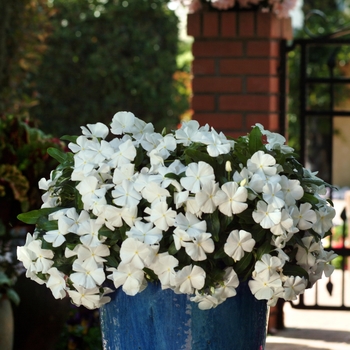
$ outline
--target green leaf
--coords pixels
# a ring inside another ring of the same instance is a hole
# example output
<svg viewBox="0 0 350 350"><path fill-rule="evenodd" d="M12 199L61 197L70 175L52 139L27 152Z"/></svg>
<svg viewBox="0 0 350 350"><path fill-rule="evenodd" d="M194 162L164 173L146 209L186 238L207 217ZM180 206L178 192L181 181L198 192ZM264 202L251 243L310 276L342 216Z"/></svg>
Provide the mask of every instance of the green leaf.
<svg viewBox="0 0 350 350"><path fill-rule="evenodd" d="M265 149L264 148L262 140L262 134L259 128L260 127L255 126L250 133L249 138L249 150L251 154L253 154L258 151L261 150Z"/></svg>
<svg viewBox="0 0 350 350"><path fill-rule="evenodd" d="M47 231L57 230L58 228L58 221L56 220L49 221L46 217L40 217L37 222L37 224L38 228L42 230Z"/></svg>
<svg viewBox="0 0 350 350"><path fill-rule="evenodd" d="M176 248L175 244L176 243L172 242L168 250L168 253L171 255L175 255L178 251Z"/></svg>
<svg viewBox="0 0 350 350"><path fill-rule="evenodd" d="M15 305L19 305L20 301L20 297L19 296L14 289L11 288L7 290L6 294L10 301L12 301Z"/></svg>
<svg viewBox="0 0 350 350"><path fill-rule="evenodd" d="M213 167L215 167L216 163L216 160L210 156L208 154L201 151L196 150L194 149L188 148L186 149L185 150L185 154L190 157L192 161L196 162L203 161L209 164Z"/></svg>
<svg viewBox="0 0 350 350"><path fill-rule="evenodd" d="M253 253L246 253L241 260L240 260L235 264L234 269L235 270L237 274L242 274L251 264L251 262L253 258Z"/></svg>
<svg viewBox="0 0 350 350"><path fill-rule="evenodd" d="M106 261L107 259L106 265L108 265L108 266L117 268L119 266L119 262L118 261L115 257L110 255L110 256L105 257Z"/></svg>
<svg viewBox="0 0 350 350"><path fill-rule="evenodd" d="M52 158L56 159L59 163L63 163L67 158L66 153L56 148L52 147L51 147L49 148L48 148L47 152Z"/></svg>
<svg viewBox="0 0 350 350"><path fill-rule="evenodd" d="M266 240L257 250L257 259L259 259L265 254L267 254L271 252L272 248L271 243L270 245L270 240Z"/></svg>
<svg viewBox="0 0 350 350"><path fill-rule="evenodd" d="M164 175L165 178L176 179L174 180L179 180L180 176L176 174L172 173L168 173Z"/></svg>
<svg viewBox="0 0 350 350"><path fill-rule="evenodd" d="M63 209L59 207L54 207L56 208L44 208L24 213L19 214L17 217L19 220L27 224L36 224L38 221L40 217L47 216L52 213L61 209Z"/></svg>
<svg viewBox="0 0 350 350"><path fill-rule="evenodd" d="M304 193L304 194L300 201L303 202L307 203L307 202L313 205L317 205L319 202L319 201L315 196L315 195L308 193Z"/></svg>
<svg viewBox="0 0 350 350"><path fill-rule="evenodd" d="M227 254L225 252L223 247L219 248L221 249L218 249L214 256L214 259L219 259L226 258L227 256Z"/></svg>
<svg viewBox="0 0 350 350"><path fill-rule="evenodd" d="M70 135L65 135L60 138L60 139L64 141L68 141L74 143L76 143L76 139L77 141L78 136Z"/></svg>
<svg viewBox="0 0 350 350"><path fill-rule="evenodd" d="M207 228L208 232L212 234L213 240L217 242L219 241L219 235L221 227L219 217L218 211L217 210L210 214L209 214L207 219L206 220L208 228L207 226Z"/></svg>
<svg viewBox="0 0 350 350"><path fill-rule="evenodd" d="M309 276L307 272L301 267L300 266L288 263L286 263L283 267L283 274L289 276L298 276L306 278L308 281L309 277Z"/></svg>

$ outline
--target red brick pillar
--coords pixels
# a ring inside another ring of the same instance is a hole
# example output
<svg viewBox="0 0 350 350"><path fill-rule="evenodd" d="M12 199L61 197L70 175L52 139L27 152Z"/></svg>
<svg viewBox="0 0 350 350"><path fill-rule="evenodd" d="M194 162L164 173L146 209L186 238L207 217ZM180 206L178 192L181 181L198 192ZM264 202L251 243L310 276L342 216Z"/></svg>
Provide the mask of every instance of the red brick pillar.
<svg viewBox="0 0 350 350"><path fill-rule="evenodd" d="M202 126L207 123L216 129L232 136L239 136L251 130L251 126L258 122L264 125L267 130L279 131L279 77L278 73L280 49L279 44L282 39L291 39L292 33L290 19L278 19L273 13L264 13L253 11L203 11L188 15L187 33L195 38L192 50L194 58L192 68L193 78L192 83L193 95L192 102L193 118L199 121Z"/></svg>

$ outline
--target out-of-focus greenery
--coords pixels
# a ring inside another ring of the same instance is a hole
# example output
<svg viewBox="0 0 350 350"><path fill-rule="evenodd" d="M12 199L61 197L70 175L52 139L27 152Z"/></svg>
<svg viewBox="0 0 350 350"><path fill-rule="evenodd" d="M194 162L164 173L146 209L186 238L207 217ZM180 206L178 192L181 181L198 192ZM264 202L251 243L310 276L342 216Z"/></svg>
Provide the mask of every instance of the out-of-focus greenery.
<svg viewBox="0 0 350 350"><path fill-rule="evenodd" d="M41 194L37 187L37 183L41 177L49 175L50 170L56 166L56 161L47 158L46 149L50 147L63 147L58 140L53 139L29 123L29 109L37 102L25 93L28 82L28 76L37 70L41 61L41 55L46 49L45 40L50 31L48 15L51 10L46 7L46 0L0 0L0 11L1 15L0 28L0 209L0 299L4 294L18 305L19 298L15 290L15 282L22 269L15 255L15 243L18 222L17 215L24 211L31 209L40 205Z"/></svg>
<svg viewBox="0 0 350 350"><path fill-rule="evenodd" d="M176 125L180 115L188 109L188 99L183 90L184 86L179 74L174 75L177 71L176 58L178 51L178 19L174 12L168 9L166 0L131 0L127 1L107 0L49 0L52 11L51 22L53 31L47 42L48 48L45 52L40 70L32 75L28 92L38 100L38 105L32 108L31 115L40 120L44 131L59 135L70 133L76 134L80 132L79 126L100 121L108 124L115 112L127 109L146 121L172 127Z"/></svg>
<svg viewBox="0 0 350 350"><path fill-rule="evenodd" d="M99 310L88 310L83 307L77 307L72 305L69 313L69 317L64 327L59 340L56 346L55 350L102 350L102 338L99 320Z"/></svg>
<svg viewBox="0 0 350 350"><path fill-rule="evenodd" d="M40 65L42 56L46 48L45 42L51 31L51 26L48 18L52 14L53 10L47 7L47 0L0 0L0 11L1 15L0 26L0 115L4 117L9 115L18 118L29 119L29 109L37 103L36 99L25 93L30 83L29 79L31 75L35 73Z"/></svg>
<svg viewBox="0 0 350 350"><path fill-rule="evenodd" d="M325 16L321 16L316 14L311 16L302 29L294 31L294 39L311 38L307 31L314 37L330 34L350 24L350 15L338 8L335 0L304 0L303 12L305 17L309 14L311 10L319 10L323 12ZM344 68L350 63L350 49L348 45L337 46L331 45L323 45L322 40L320 45L314 45L307 51L307 77L330 77L329 63L334 62L334 76L338 77L345 76ZM300 155L300 82L300 65L300 57L301 59L300 47L296 46L288 55L289 69L288 121L288 142ZM314 110L330 110L330 105L329 84L317 84L307 86L307 108ZM317 117L310 119L309 126L310 130L314 128L314 133L326 135L329 131L331 120L327 117ZM339 84L335 86L335 102L336 104L344 100L350 94L347 87ZM313 145L314 150L319 151L317 146Z"/></svg>

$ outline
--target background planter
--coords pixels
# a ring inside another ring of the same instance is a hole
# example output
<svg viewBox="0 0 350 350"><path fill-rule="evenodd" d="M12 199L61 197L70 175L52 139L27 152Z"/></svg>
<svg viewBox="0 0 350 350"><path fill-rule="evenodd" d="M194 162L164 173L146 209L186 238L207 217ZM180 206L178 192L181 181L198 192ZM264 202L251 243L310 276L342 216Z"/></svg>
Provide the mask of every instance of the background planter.
<svg viewBox="0 0 350 350"><path fill-rule="evenodd" d="M14 324L12 309L11 302L6 298L0 298L0 350L12 350L13 346L13 342Z"/></svg>
<svg viewBox="0 0 350 350"><path fill-rule="evenodd" d="M135 296L128 296L119 288L112 297L112 301L101 308L100 313L104 350L128 350L132 349L149 350L176 350L183 349L202 350L207 349L234 350L259 350L264 348L266 337L266 319L267 309L266 302L256 300L249 290L247 283L241 283L236 296L227 300L215 309L203 311L199 309L196 303L190 302L188 296L181 294L176 294L170 290L161 290L159 285L149 283L147 289Z"/></svg>

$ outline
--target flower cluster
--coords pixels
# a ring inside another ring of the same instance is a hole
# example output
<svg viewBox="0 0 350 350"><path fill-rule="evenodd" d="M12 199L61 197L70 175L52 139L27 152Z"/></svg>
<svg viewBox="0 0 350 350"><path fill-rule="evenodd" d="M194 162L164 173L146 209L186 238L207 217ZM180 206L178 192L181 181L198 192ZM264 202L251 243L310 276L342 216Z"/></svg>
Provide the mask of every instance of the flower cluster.
<svg viewBox="0 0 350 350"><path fill-rule="evenodd" d="M201 9L203 3L210 3L211 6L219 10L228 10L236 7L244 9L251 8L252 6L259 7L266 12L270 11L275 14L276 14L278 18L289 18L289 12L296 6L297 0L178 0L185 6L189 8L189 12L193 13Z"/></svg>
<svg viewBox="0 0 350 350"><path fill-rule="evenodd" d="M110 128L101 123L86 125L79 137L66 136L71 152L66 153L52 149L48 152L61 162L48 180L42 179L38 186L45 191L41 209L20 215L20 219L36 226L34 234L28 233L25 245L18 248L18 257L23 263L28 277L50 288L55 298L63 298L67 293L75 304L95 308L109 301L108 293L114 288L121 288L129 295L134 295L146 288L148 282L160 283L163 289L170 288L176 293L191 294L201 309L213 308L236 294L236 289L241 281L248 280L251 291L257 299L265 299L273 306L279 297L292 301L324 274L329 277L333 268L329 263L336 255L324 250L321 241L330 231L335 211L323 196L328 185L300 165L281 135L267 131L260 125L256 125L248 135L232 140L207 125L201 127L197 121L184 122L177 131L156 133L152 124L147 124L129 112L119 112L113 118Z"/></svg>

